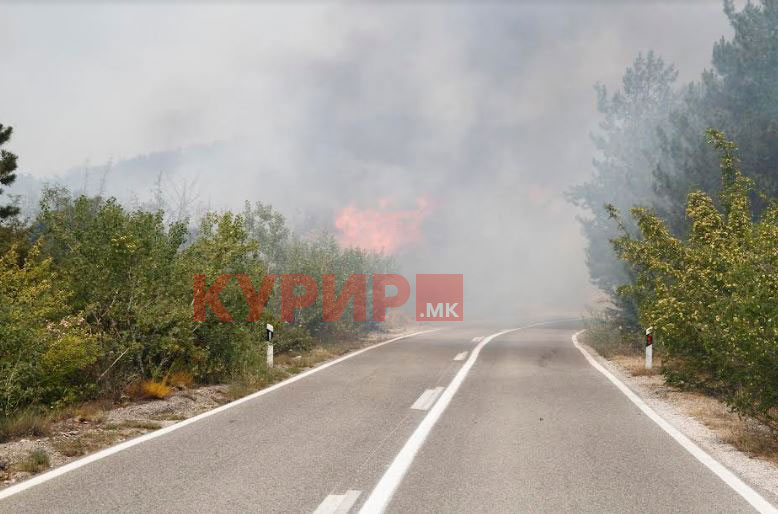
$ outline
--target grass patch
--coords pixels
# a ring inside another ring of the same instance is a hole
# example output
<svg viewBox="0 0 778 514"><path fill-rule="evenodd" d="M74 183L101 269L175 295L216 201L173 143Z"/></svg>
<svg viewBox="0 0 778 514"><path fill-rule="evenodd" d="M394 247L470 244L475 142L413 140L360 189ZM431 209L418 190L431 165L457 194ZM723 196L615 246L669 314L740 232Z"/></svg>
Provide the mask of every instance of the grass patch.
<svg viewBox="0 0 778 514"><path fill-rule="evenodd" d="M65 438L52 441L52 445L56 451L65 456L70 457L78 457L110 445L123 437L117 432L99 430L101 431L92 431L84 433L74 438ZM112 428L119 428L117 425Z"/></svg>
<svg viewBox="0 0 778 514"><path fill-rule="evenodd" d="M105 421L106 417L106 411L110 410L113 406L113 402L108 399L101 399L79 405L71 409L70 415L79 421L84 421L94 423L101 423Z"/></svg>
<svg viewBox="0 0 778 514"><path fill-rule="evenodd" d="M288 353L278 355L274 357L274 365L281 367L289 367L291 372L298 371L307 368L313 367L322 362L326 361L343 354L349 350L348 346L337 344L333 344L324 346L320 345L313 348L309 351L301 354Z"/></svg>
<svg viewBox="0 0 778 514"><path fill-rule="evenodd" d="M608 359L620 365L632 376L654 376L661 375L661 368L662 362L660 357L654 357L653 366L650 370L645 368L645 359L644 355L627 355L617 354L612 356Z"/></svg>
<svg viewBox="0 0 778 514"><path fill-rule="evenodd" d="M88 447L82 438L70 438L66 439L60 439L52 442L52 445L56 451L65 456L70 457L75 457L84 455L88 451Z"/></svg>
<svg viewBox="0 0 778 514"><path fill-rule="evenodd" d="M267 382L259 380L249 381L239 380L229 384L224 394L226 400L225 403L239 399L259 390L266 386Z"/></svg>
<svg viewBox="0 0 778 514"><path fill-rule="evenodd" d="M230 383L224 393L224 404L236 400L248 395L291 376L290 369L283 366L279 366L274 368L264 370L260 373L253 375L245 375L237 377Z"/></svg>
<svg viewBox="0 0 778 514"><path fill-rule="evenodd" d="M25 436L41 437L50 434L52 420L52 414L28 409L8 417L0 418L0 442L4 442L13 439Z"/></svg>
<svg viewBox="0 0 778 514"><path fill-rule="evenodd" d="M172 392L172 388L164 382L159 382L152 380L144 380L127 386L126 391L128 395L137 399L163 399L168 397Z"/></svg>
<svg viewBox="0 0 778 514"><path fill-rule="evenodd" d="M167 413L159 413L150 417L155 420L166 421L179 421L184 420L189 417L181 414L177 414L173 412Z"/></svg>
<svg viewBox="0 0 778 514"><path fill-rule="evenodd" d="M755 420L741 416L734 412L719 400L699 392L691 391L676 391L670 394L672 400L683 408L687 413L701 422L716 433L721 440L752 456L762 458L778 465L778 435L767 427Z"/></svg>
<svg viewBox="0 0 778 514"><path fill-rule="evenodd" d="M166 382L171 386L175 388L183 389L187 389L191 388L194 384L194 379L193 375L187 372L183 371L178 371L171 374L168 378Z"/></svg>
<svg viewBox="0 0 778 514"><path fill-rule="evenodd" d="M621 325L616 321L609 318L604 314L592 311L588 318L584 319L585 331L582 336L582 341L597 351L602 357L609 359L616 355L642 355L645 347L642 334L637 330ZM657 359L657 350L655 347L654 352Z"/></svg>
<svg viewBox="0 0 778 514"><path fill-rule="evenodd" d="M50 467L50 462L49 455L44 450L36 449L29 452L27 456L17 463L17 470L32 473L37 473Z"/></svg>
<svg viewBox="0 0 778 514"><path fill-rule="evenodd" d="M753 456L760 457L770 461L774 464L778 465L778 437L769 431L745 425L730 429L728 432L720 435L721 439L725 442L730 444L736 448Z"/></svg>
<svg viewBox="0 0 778 514"><path fill-rule="evenodd" d="M156 422L144 420L129 420L121 423L119 426L124 428L128 428L150 430L154 430L162 428L160 424Z"/></svg>

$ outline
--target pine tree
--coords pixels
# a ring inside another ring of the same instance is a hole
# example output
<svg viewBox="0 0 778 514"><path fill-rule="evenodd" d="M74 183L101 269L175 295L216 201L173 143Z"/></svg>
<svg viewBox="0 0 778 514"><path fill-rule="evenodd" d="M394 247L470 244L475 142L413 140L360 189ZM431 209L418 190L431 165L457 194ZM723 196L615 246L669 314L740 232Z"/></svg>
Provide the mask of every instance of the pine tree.
<svg viewBox="0 0 778 514"><path fill-rule="evenodd" d="M14 172L17 167L17 156L14 154L3 149L0 149L0 185L5 186L11 185L16 180L16 175ZM15 216L19 211L18 207L10 204L5 206L0 206L0 220ZM5 127L0 123L0 147L10 139L13 130L12 127ZM0 195L4 190L0 188Z"/></svg>
<svg viewBox="0 0 778 514"><path fill-rule="evenodd" d="M686 208L687 194L700 189L715 198L721 190L720 178L710 171L717 168L717 155L706 142L705 130L712 127L723 131L738 144L742 155L741 167L743 174L754 180L758 189L770 197L778 197L778 0L762 0L758 3L748 3L738 12L731 0L725 0L724 11L730 22L734 35L730 40L722 38L713 45L712 68L703 73L701 80L686 89L683 106L672 114L667 132L663 137L663 155L656 171L656 192L662 200L658 213L667 221L674 235L685 236L689 229ZM753 200L755 216L764 211L769 205L756 196Z"/></svg>
<svg viewBox="0 0 778 514"><path fill-rule="evenodd" d="M625 210L635 205L649 206L656 201L652 186L652 171L658 164L656 156L660 144L658 128L666 120L668 113L677 102L674 86L678 73L673 65L665 63L661 57L650 51L645 55L639 54L624 74L621 89L610 95L603 85L595 86L598 110L602 117L597 132L591 135L598 154L593 162L594 174L590 180L571 189L567 198L586 213L579 218L583 234L587 241L586 261L592 283L608 295L616 310L611 312L627 325L637 324L637 309L632 299L618 294L618 287L634 280L633 272L621 262L612 251L610 240L619 234L605 208L605 204L614 204L618 209ZM630 231L635 232L637 227L631 226Z"/></svg>

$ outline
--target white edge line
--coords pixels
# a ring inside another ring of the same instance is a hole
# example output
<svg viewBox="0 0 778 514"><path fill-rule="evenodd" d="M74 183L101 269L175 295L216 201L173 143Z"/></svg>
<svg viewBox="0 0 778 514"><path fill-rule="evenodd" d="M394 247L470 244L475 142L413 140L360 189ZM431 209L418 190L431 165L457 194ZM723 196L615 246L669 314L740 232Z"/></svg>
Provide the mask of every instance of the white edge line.
<svg viewBox="0 0 778 514"><path fill-rule="evenodd" d="M264 395L339 363L368 351L396 341L440 330L441 329L430 329L402 335L347 354L331 361L327 362L244 397L169 426L157 430L107 448L85 457L74 461L0 491L0 500L45 482L86 465L142 443L169 433L226 410Z"/></svg>
<svg viewBox="0 0 778 514"><path fill-rule="evenodd" d="M396 490L399 486L418 452L423 445L427 437L449 404L475 362L482 348L493 339L503 334L532 327L570 320L567 319L536 323L521 327L500 331L482 339L472 351L470 356L457 373L396 456L360 509L360 514L375 514L384 512Z"/></svg>
<svg viewBox="0 0 778 514"><path fill-rule="evenodd" d="M723 465L716 460L658 414L635 393L620 380L593 358L589 353L578 341L578 335L584 331L582 330L572 336L573 343L593 367L607 378L645 414L693 456L710 470L741 496L760 513L778 513L777 509L763 497Z"/></svg>

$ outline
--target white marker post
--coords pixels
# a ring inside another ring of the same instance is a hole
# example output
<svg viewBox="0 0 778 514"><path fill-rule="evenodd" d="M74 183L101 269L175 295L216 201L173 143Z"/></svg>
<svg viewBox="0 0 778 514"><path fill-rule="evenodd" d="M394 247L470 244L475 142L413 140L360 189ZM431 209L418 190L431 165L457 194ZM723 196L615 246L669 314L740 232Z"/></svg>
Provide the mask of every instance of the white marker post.
<svg viewBox="0 0 778 514"><path fill-rule="evenodd" d="M652 369L653 365L653 327L649 327L645 333L645 369Z"/></svg>
<svg viewBox="0 0 778 514"><path fill-rule="evenodd" d="M274 329L272 324L266 324L268 344L267 345L267 365L269 368L273 368L273 349L272 338Z"/></svg>

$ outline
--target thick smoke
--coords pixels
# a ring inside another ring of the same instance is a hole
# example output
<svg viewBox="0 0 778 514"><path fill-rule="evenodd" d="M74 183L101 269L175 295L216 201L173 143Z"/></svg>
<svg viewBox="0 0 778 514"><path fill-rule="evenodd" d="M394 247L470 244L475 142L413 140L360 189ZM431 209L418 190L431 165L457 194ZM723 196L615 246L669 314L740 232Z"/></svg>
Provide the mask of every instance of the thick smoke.
<svg viewBox="0 0 778 514"><path fill-rule="evenodd" d="M719 3L657 4L578 3L379 5L167 5L0 6L0 43L7 49L0 84L3 122L15 126L14 146L27 184L59 177L77 190L114 194L126 201L148 202L160 176L171 205L183 199L207 208L239 208L245 200L260 200L281 209L299 231L323 227L333 230L343 243L382 248L397 255L404 273L465 273L466 316L523 319L551 313L578 314L595 293L588 282L575 210L564 201L564 190L591 175L592 148L588 138L597 121L592 84L600 81L617 88L624 69L638 52L653 49L680 68L682 81L694 78L709 61L712 42L728 31Z"/></svg>

